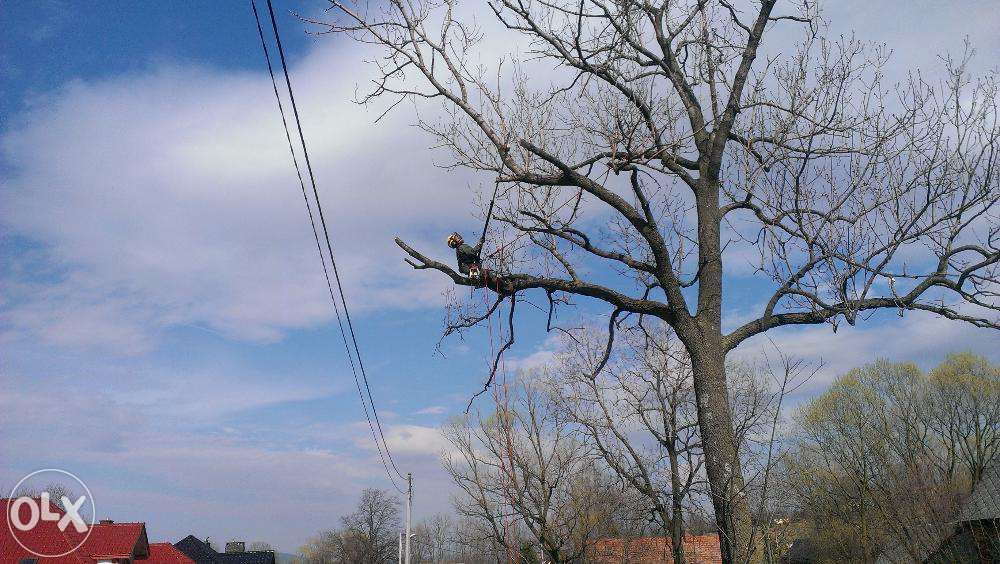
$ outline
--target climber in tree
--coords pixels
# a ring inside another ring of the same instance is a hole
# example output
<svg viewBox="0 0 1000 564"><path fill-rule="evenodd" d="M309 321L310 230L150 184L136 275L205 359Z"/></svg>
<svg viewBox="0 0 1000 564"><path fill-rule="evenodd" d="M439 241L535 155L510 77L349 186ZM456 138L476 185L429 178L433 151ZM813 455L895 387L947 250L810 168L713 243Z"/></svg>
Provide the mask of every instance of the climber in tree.
<svg viewBox="0 0 1000 564"><path fill-rule="evenodd" d="M447 237L447 245L451 248L455 249L458 267L460 272L474 279L479 279L482 273L481 268L481 260L480 256L485 238L481 238L475 246L471 246L465 243L463 238L457 231Z"/></svg>
<svg viewBox="0 0 1000 564"><path fill-rule="evenodd" d="M463 238L457 231L447 237L447 245L455 250L459 271L463 274L485 286L492 288L501 293L504 286L499 277L490 277L482 266L481 254L496 200L500 184L498 182L495 186L485 220L481 236L475 246L466 245Z"/></svg>

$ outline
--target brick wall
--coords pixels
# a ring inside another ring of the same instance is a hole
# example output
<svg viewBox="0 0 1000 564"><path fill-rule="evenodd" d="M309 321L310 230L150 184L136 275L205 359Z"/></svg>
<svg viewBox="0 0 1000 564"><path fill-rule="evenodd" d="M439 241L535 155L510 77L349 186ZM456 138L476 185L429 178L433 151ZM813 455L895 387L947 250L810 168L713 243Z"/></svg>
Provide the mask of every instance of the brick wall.
<svg viewBox="0 0 1000 564"><path fill-rule="evenodd" d="M633 539L608 538L598 540L595 544L589 560L597 564L673 564L671 541L670 537L642 537ZM718 535L690 535L685 537L683 545L688 564L722 564Z"/></svg>

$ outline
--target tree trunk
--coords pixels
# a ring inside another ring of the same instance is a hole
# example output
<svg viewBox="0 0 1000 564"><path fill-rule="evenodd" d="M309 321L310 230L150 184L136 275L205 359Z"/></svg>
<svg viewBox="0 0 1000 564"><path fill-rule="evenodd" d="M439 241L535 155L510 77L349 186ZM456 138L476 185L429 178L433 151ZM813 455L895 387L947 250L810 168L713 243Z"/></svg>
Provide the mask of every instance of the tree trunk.
<svg viewBox="0 0 1000 564"><path fill-rule="evenodd" d="M671 500L671 518L670 525L672 541L673 563L678 564L685 564L686 560L683 549L684 523L681 491L682 487L676 442L676 437L672 436L669 441L673 444L668 446L668 454L670 463L672 495ZM676 428L676 421L673 426Z"/></svg>
<svg viewBox="0 0 1000 564"><path fill-rule="evenodd" d="M721 545L723 562L743 564L754 560L754 551L751 545L752 523L733 424L728 396L725 369L725 354L722 350L721 339L713 343L711 339L702 342L696 350L691 351L699 424L704 447L705 462Z"/></svg>

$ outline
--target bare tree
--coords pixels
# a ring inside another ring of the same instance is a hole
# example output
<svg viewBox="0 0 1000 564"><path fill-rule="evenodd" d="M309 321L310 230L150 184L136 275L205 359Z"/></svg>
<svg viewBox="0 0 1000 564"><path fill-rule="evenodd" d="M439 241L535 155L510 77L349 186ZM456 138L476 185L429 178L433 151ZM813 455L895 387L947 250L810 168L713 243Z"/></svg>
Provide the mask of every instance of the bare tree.
<svg viewBox="0 0 1000 564"><path fill-rule="evenodd" d="M666 331L650 331L642 324L625 333L624 347L604 361L603 337L592 332L577 331L575 336L565 339L549 381L554 401L581 430L586 442L621 481L644 497L650 518L671 536L674 563L684 563L685 506L693 489L703 481L703 461L690 366L685 351ZM602 372L598 367L603 361L606 365Z"/></svg>
<svg viewBox="0 0 1000 564"><path fill-rule="evenodd" d="M13 497L23 497L40 498L43 493L48 495L49 503L60 509L65 509L63 498L67 499L70 504L76 501L80 495L73 489L62 483L50 483L40 488L22 484L22 486L13 492L8 488L2 490L4 495L11 491ZM85 503L80 512L90 512L88 507Z"/></svg>
<svg viewBox="0 0 1000 564"><path fill-rule="evenodd" d="M534 540L528 546L538 546L546 562L581 562L596 534L605 528L615 510L614 489L593 466L588 448L575 437L569 420L545 404L539 391L531 383L519 382L508 401L499 402L497 411L488 417L460 418L444 429L455 451L444 458L445 467L464 495L456 499L456 507L462 515L479 520L491 531L495 544L504 547L512 555L525 550L521 541L521 531Z"/></svg>
<svg viewBox="0 0 1000 564"><path fill-rule="evenodd" d="M414 527L414 542L413 561L419 564L426 562L441 563L451 561L451 558L457 555L453 544L454 526L454 520L447 514L437 514L423 520Z"/></svg>
<svg viewBox="0 0 1000 564"><path fill-rule="evenodd" d="M499 563L506 560L507 554L505 550L499 549L491 533L486 530L482 521L472 518L457 519L447 514L436 514L417 523L413 528L411 544L411 560L417 564L433 563L438 564L452 563L475 564Z"/></svg>
<svg viewBox="0 0 1000 564"><path fill-rule="evenodd" d="M320 532L299 550L308 562L339 564L387 564L395 561L397 557L397 533L400 527L400 500L382 489L366 488L362 493L355 511L341 518L342 528Z"/></svg>
<svg viewBox="0 0 1000 564"><path fill-rule="evenodd" d="M250 543L249 551L274 551L273 547L270 543L263 541L255 541Z"/></svg>
<svg viewBox="0 0 1000 564"><path fill-rule="evenodd" d="M605 360L605 339L595 332L586 330L566 331L548 378L551 398L579 428L585 440L615 475L644 498L646 516L659 526L653 529L670 535L674 562L685 561L683 542L690 520L703 517L705 491L704 458L698 426L692 370L686 350L663 324L649 319L621 329L619 343ZM782 399L810 376L805 363L777 352L776 363L764 362L759 365L731 362L727 368L734 427L741 462L748 472L745 495L756 502L763 526L771 519L769 487L774 461L779 458L776 442Z"/></svg>
<svg viewBox="0 0 1000 564"><path fill-rule="evenodd" d="M528 57L507 72L477 57L484 31L451 0L393 0L368 5L332 0L333 19L319 24L381 49L374 62L381 74L362 101L434 98L444 103L444 118L419 122L440 146L451 150L454 165L491 173L501 189L484 265L491 276L471 279L396 238L413 268L438 270L460 286L491 286L498 299L476 313L474 301L449 320L448 334L481 323L507 299L512 322L516 306L535 291L548 297L550 314L571 295L599 300L611 307L609 339L622 315L653 315L670 325L690 355L707 474L726 561L748 561L753 554L750 510L731 416L725 368L727 354L752 336L786 325L855 323L877 309L922 310L983 327L997 328L998 201L996 84L993 75L977 81L967 76L966 59L948 60L940 83L915 74L897 87L882 83L888 51L848 38L829 40L815 1L706 0L648 3L631 0L494 0L488 3L496 22L527 39ZM759 277L773 281L773 291L757 317L728 332L723 330L725 274L740 240L759 251ZM800 41L791 48L786 35L772 56L762 56L765 40L789 25L800 31ZM528 75L535 60L551 70L541 84Z"/></svg>
<svg viewBox="0 0 1000 564"><path fill-rule="evenodd" d="M496 538L496 532L491 523L473 516L460 516L456 525L456 532L453 538L458 552L462 557L461 562L501 563L508 561L509 554L503 544L498 542Z"/></svg>

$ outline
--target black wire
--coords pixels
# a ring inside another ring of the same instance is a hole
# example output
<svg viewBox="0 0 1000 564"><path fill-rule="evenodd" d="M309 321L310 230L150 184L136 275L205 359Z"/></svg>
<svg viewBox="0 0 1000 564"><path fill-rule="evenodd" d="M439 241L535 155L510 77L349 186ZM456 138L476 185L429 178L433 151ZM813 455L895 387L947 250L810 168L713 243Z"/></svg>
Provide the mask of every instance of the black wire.
<svg viewBox="0 0 1000 564"><path fill-rule="evenodd" d="M362 401L364 412L374 440L378 449L382 463L391 482L397 491L403 493L402 489L396 484L386 462L387 455L391 463L392 459L379 423L379 434L383 440L380 442L368 411L368 403L372 401L372 408L374 413L374 406L369 389L369 400L366 401L359 382L352 352L347 340L341 316L340 309L335 296L319 237L313 213L306 190L305 184L291 138L284 109L275 79L269 51L266 44L259 17L254 0L250 0L251 6L256 20L257 28L272 84L285 132L287 141L301 189L319 255L330 297L335 309L336 316L350 364L359 396ZM331 254L331 262L333 262L332 251L329 240L327 235L327 244ZM317 195L317 208L321 207ZM302 138L303 150L305 152L304 138ZM272 24L274 23L273 12L271 12ZM292 99L293 109L295 109L293 97ZM326 236L326 228L324 223L324 233ZM376 421L378 421L377 412L375 412ZM274 25L276 35L278 30ZM321 220L322 220L322 212L320 208ZM383 454L383 445L386 453ZM295 117L298 121L297 111ZM340 282L337 277L338 287ZM395 464L391 464L395 470ZM280 49L280 38L278 42ZM346 312L346 301L345 303L345 314ZM398 468L396 471L399 475ZM284 61L282 56L283 66Z"/></svg>
<svg viewBox="0 0 1000 564"><path fill-rule="evenodd" d="M402 474L396 466L389 452L370 388L350 314L340 277L323 212L322 205L319 197L315 178L308 153L300 119L288 71L282 44L273 11L272 0L267 0L269 13L288 91L310 179L313 192L334 274L354 348L365 386L379 432L386 447L386 452L390 462L399 477L404 478Z"/></svg>
<svg viewBox="0 0 1000 564"><path fill-rule="evenodd" d="M363 362L344 293L324 216L315 178L308 153L300 119L288 71L282 44L273 11L272 0L267 0L269 13L288 91L310 179L313 192L334 274L357 359L379 433L386 448L386 453L393 468L401 479L405 478L395 464L389 451L373 399Z"/></svg>

